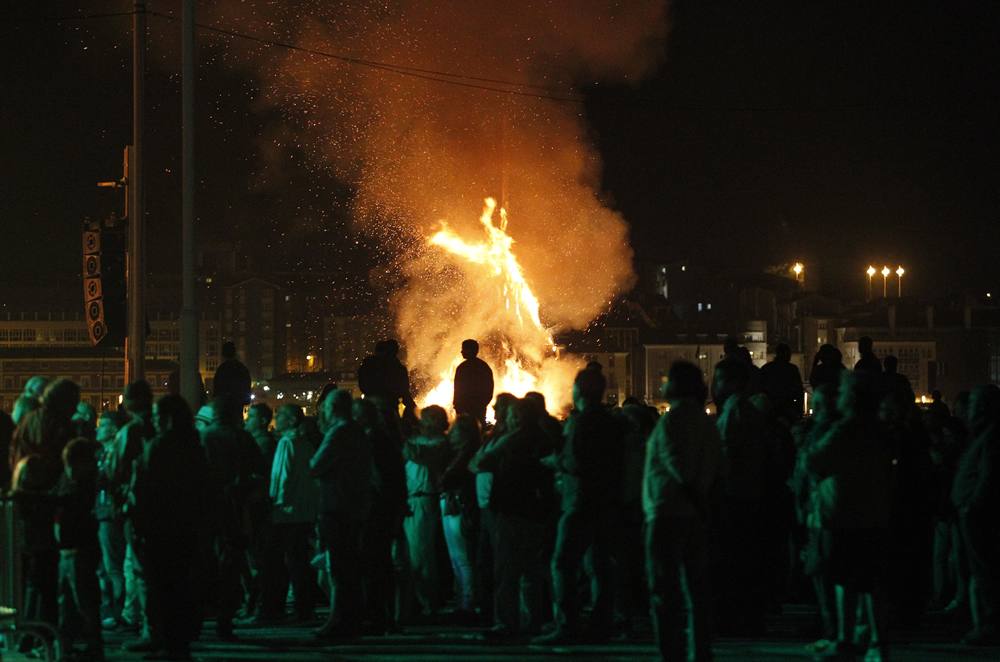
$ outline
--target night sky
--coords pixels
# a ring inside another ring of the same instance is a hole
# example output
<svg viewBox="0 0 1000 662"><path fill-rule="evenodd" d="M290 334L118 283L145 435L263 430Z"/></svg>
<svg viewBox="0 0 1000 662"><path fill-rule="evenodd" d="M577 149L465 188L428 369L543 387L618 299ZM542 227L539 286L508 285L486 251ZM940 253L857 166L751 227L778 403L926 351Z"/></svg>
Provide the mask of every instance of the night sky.
<svg viewBox="0 0 1000 662"><path fill-rule="evenodd" d="M909 293L930 296L971 289L986 291L997 285L1000 196L1000 95L1000 12L994 2L850 3L677 1L670 5L670 29L660 70L640 85L582 85L585 115L604 162L603 195L630 223L636 257L755 267L797 259L823 264L824 285L860 295L863 269L870 262L907 265ZM53 22L43 17L128 10L128 2L100 1L7 6L1 23L3 91L0 107L0 216L6 240L0 273L7 283L79 270L79 224L84 216L99 217L120 206L120 197L93 184L119 175L122 147L130 138L129 17ZM276 113L257 104L255 79L203 35L198 93L199 218L204 239L226 238L234 224L280 268L323 268L361 279L381 252L348 230L348 189L295 154L267 155L267 136L276 129ZM147 198L153 271L176 270L179 264L180 164L180 84L176 45L151 50L148 83ZM153 38L178 40L178 26L150 18ZM153 7L175 9L178 3L160 2Z"/></svg>

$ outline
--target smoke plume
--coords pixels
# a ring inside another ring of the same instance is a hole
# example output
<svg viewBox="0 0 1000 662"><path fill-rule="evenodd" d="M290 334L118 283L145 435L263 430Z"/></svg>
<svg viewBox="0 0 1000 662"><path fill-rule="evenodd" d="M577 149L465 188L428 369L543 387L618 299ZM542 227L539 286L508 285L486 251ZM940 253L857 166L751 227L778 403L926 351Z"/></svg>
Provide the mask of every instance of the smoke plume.
<svg viewBox="0 0 1000 662"><path fill-rule="evenodd" d="M494 196L508 211L516 255L540 303L542 322L551 329L581 328L601 312L632 279L631 254L624 218L602 203L599 190L600 161L588 138L582 103L529 95L573 99L581 82L637 80L656 66L666 28L666 0L355 0L296 3L253 3L222 0L201 14L202 21L295 44L301 48L421 69L408 74L350 63L301 51L254 45L238 46L252 50L260 88L259 104L271 111L278 109L294 127L294 144L353 188L353 215L359 229L378 238L397 255L407 283L394 299L398 330L412 367L437 375L454 354L462 337L490 335L488 312L473 276L426 242L443 220L472 241L482 237L478 219L485 197Z"/></svg>

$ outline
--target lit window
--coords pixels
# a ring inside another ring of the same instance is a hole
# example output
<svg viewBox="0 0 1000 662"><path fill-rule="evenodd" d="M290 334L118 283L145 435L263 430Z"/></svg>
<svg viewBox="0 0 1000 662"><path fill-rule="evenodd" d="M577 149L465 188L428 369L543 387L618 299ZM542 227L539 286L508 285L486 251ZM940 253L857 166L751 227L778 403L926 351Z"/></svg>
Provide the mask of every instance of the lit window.
<svg viewBox="0 0 1000 662"><path fill-rule="evenodd" d="M703 303L699 302L697 305L697 310L700 312L704 311L703 310Z"/></svg>

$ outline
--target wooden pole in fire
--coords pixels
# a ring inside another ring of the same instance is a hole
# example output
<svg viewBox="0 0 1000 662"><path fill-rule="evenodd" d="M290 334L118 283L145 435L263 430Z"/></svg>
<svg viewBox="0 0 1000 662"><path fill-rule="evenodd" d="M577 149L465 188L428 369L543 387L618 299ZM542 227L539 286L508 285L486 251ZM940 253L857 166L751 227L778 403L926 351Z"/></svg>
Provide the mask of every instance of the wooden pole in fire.
<svg viewBox="0 0 1000 662"><path fill-rule="evenodd" d="M195 173L194 125L195 121L194 103L195 91L195 11L194 0L184 0L182 11L182 218L182 292L180 370L180 392L194 412L200 405L203 394L198 377L199 365L199 345L198 312L195 294L194 215Z"/></svg>

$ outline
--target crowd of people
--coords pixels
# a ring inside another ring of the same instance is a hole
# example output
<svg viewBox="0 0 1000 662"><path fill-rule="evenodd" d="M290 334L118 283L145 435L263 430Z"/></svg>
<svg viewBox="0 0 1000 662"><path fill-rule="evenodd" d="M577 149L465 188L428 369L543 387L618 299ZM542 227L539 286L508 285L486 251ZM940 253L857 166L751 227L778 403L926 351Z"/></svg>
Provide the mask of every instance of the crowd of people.
<svg viewBox="0 0 1000 662"><path fill-rule="evenodd" d="M135 631L128 648L152 659L190 659L190 645L209 621L222 639L234 638L238 626L314 623L318 639L333 641L390 633L414 623L479 626L488 641L559 645L639 636L651 627L663 659L709 660L715 634L758 637L788 601L810 600L817 608L815 654L884 659L893 627L917 627L932 608L971 623L966 644L1000 644L996 625L1000 434L1000 388L986 385L921 410L894 357L877 358L869 339L861 339L861 360L850 370L835 347L823 346L810 372L809 412L804 412L802 379L786 345L761 369L733 339L707 385L700 368L680 360L670 368L663 387L665 413L633 399L609 407L601 365L590 364L575 376L571 410L556 418L540 393L494 394L493 377L474 340L463 342L451 416L439 405L417 409L396 341L382 341L358 370L362 399L332 385L320 395L314 417L296 405L250 404L250 375L227 343L210 402L193 411L178 394L155 397L143 380L126 386L120 411L94 412L71 380L29 379L11 417L0 417L0 437L11 449L3 477L17 506L27 617L57 625L65 647L81 659L102 660L104 630ZM314 620L321 601L330 604L324 621ZM36 643L26 635L19 644L27 651Z"/></svg>

